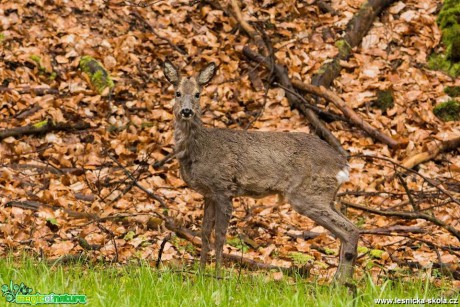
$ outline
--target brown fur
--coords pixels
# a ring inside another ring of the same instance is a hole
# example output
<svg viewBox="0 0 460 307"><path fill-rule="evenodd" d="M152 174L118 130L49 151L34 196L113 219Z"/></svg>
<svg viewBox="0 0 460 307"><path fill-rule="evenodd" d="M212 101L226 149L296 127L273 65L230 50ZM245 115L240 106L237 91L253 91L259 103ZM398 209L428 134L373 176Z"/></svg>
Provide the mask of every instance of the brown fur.
<svg viewBox="0 0 460 307"><path fill-rule="evenodd" d="M165 74L169 81L175 84L176 102L174 106L175 122L175 151L180 163L181 175L186 183L204 196L205 206L202 233L203 248L201 254L201 265L205 266L209 245L210 234L214 227L216 235L216 264L218 275L226 233L232 210L232 198L236 196L261 197L272 194L280 194L301 214L306 215L336 235L342 242L339 268L336 276L340 283L352 277L358 237L358 229L332 205L340 183L336 174L348 168L346 159L318 137L302 133L266 132L208 128L203 126L200 117L199 93L201 89L214 75L215 67L212 63L195 78L181 78L172 63L165 63ZM180 113L185 109L192 109L194 115L190 118L184 118Z"/></svg>

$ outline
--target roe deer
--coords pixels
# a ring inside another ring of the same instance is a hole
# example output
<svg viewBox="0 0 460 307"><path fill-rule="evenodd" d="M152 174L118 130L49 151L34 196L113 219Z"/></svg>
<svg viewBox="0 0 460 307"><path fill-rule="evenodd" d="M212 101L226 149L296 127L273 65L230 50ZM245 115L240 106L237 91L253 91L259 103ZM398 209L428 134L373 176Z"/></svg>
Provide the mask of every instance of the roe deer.
<svg viewBox="0 0 460 307"><path fill-rule="evenodd" d="M204 196L204 215L202 227L202 245L200 261L201 267L205 267L210 246L210 234L215 229L215 244L216 272L218 277L227 230L232 213L232 198L238 196L262 197L271 194L279 194L290 203L297 212L310 218L331 232L341 240L340 261L335 277L336 281L343 283L352 278L359 234L358 228L334 207L334 199L339 186L348 179L349 169L346 158L337 152L325 142L315 136L303 133L267 132L236 130L204 127L201 120L200 97L201 90L213 77L216 72L216 64L210 63L196 77L181 77L178 71L172 63L165 61L164 66L164 74L175 90L175 102L173 109L175 120L175 154L179 161L181 175L186 184Z"/></svg>

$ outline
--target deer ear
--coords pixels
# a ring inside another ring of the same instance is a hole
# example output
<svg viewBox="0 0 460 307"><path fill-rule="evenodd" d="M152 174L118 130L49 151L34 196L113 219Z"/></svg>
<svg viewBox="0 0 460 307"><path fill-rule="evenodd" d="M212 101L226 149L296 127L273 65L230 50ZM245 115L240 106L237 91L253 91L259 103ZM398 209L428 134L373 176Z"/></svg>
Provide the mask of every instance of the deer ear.
<svg viewBox="0 0 460 307"><path fill-rule="evenodd" d="M200 72L198 77L197 80L200 86L206 85L214 76L216 72L216 68L217 68L215 63L211 63L207 66Z"/></svg>
<svg viewBox="0 0 460 307"><path fill-rule="evenodd" d="M168 81L174 85L178 85L177 84L179 80L179 73L176 68L171 62L167 61L165 61L163 65L163 68L164 74Z"/></svg>

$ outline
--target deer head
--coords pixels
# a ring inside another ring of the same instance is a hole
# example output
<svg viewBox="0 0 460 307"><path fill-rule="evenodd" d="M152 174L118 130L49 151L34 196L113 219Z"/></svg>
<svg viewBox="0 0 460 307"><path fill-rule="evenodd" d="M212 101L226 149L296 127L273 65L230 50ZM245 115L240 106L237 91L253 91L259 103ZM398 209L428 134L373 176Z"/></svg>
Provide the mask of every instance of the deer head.
<svg viewBox="0 0 460 307"><path fill-rule="evenodd" d="M204 69L200 71L198 75L194 77L181 77L180 74L174 65L168 61L164 61L164 73L169 82L173 84L175 89L175 97L174 114L177 120L181 120L188 121L192 119L196 116L199 117L201 112L199 100L202 87L208 83L212 79L216 72L216 65L213 63L208 64Z"/></svg>

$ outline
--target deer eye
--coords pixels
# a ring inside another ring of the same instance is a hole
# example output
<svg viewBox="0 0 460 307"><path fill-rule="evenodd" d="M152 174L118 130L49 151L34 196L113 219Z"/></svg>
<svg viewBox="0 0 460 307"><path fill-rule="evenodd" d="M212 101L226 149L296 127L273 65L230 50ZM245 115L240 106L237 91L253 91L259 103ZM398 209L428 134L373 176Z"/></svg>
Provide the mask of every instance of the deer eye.
<svg viewBox="0 0 460 307"><path fill-rule="evenodd" d="M181 94L178 90L176 93L176 97L181 97Z"/></svg>
<svg viewBox="0 0 460 307"><path fill-rule="evenodd" d="M195 98L199 98L200 97L200 93L198 92L196 93L195 94Z"/></svg>

